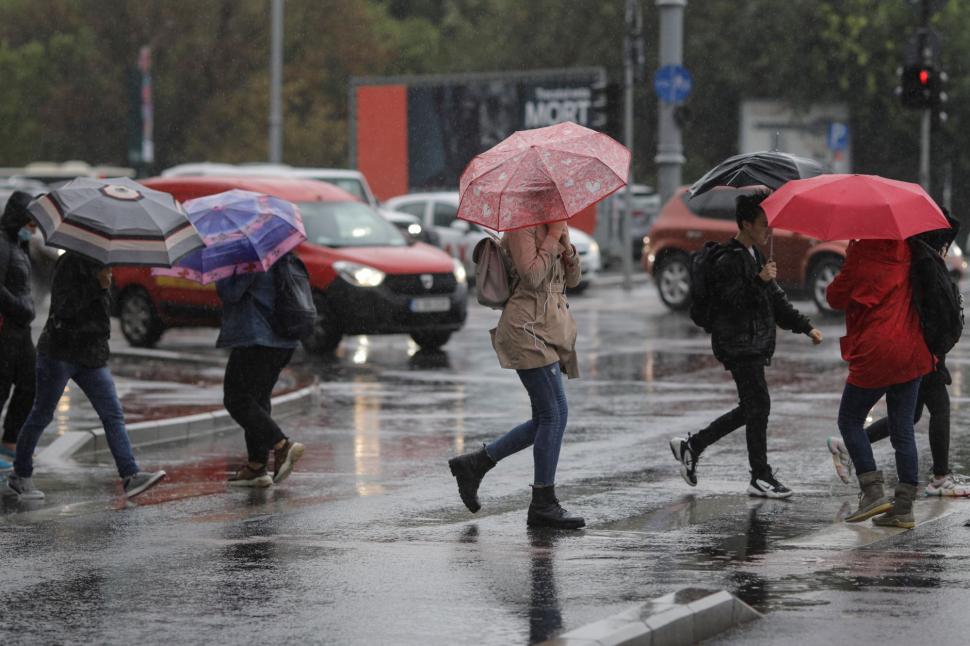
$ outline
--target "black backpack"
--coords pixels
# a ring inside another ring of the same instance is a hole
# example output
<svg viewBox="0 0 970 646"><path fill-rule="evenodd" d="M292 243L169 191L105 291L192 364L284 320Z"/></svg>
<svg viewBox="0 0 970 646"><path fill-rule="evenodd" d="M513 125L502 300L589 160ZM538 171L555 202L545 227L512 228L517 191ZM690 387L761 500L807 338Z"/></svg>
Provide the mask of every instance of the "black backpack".
<svg viewBox="0 0 970 646"><path fill-rule="evenodd" d="M943 258L926 243L915 239L909 241L912 251L911 278L913 303L918 312L925 342L931 353L938 357L943 357L952 349L961 337L964 325L963 300L958 286L951 278Z"/></svg>
<svg viewBox="0 0 970 646"><path fill-rule="evenodd" d="M711 332L712 314L714 302L713 285L713 269L716 257L724 248L722 244L712 241L708 241L701 250L692 253L689 258L690 288L690 299L689 314L692 321L707 332Z"/></svg>
<svg viewBox="0 0 970 646"><path fill-rule="evenodd" d="M314 302L307 269L302 261L293 253L288 253L273 265L275 293L275 305L272 320L272 325L275 332L284 338L300 340L313 334L317 313Z"/></svg>

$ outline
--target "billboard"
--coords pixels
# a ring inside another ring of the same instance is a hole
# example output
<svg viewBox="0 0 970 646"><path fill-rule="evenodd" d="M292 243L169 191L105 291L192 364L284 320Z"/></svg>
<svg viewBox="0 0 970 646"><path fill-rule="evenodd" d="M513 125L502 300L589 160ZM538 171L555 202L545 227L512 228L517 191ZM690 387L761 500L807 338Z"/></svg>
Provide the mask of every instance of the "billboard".
<svg viewBox="0 0 970 646"><path fill-rule="evenodd" d="M351 83L351 164L365 174L380 199L411 191L455 190L462 171L474 156L497 144L515 131L546 126L565 121L572 121L589 127L592 120L593 87L605 81L605 72L601 67L510 73L414 76L393 78L354 78Z"/></svg>

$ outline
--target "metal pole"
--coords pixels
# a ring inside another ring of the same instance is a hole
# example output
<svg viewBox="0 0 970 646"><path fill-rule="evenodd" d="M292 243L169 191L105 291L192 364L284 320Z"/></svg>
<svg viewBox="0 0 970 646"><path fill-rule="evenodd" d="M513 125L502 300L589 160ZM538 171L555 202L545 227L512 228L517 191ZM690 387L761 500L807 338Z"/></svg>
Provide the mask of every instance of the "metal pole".
<svg viewBox="0 0 970 646"><path fill-rule="evenodd" d="M637 54L637 40L640 36L638 29L642 23L640 19L638 0L627 0L625 21L626 25L624 44L624 143L631 153L634 149L634 127L633 122L634 114L634 70ZM634 181L633 160L631 155L630 171L624 197L625 206L621 226L620 244L623 276L623 289L628 291L632 289L633 253L633 246L631 226L633 207L632 185Z"/></svg>
<svg viewBox="0 0 970 646"><path fill-rule="evenodd" d="M662 204L668 200L682 183L681 168L684 161L681 132L674 119L675 104L660 101L658 105L658 146L655 161L657 165L658 189ZM659 62L660 67L667 65L678 65L682 64L683 44L683 16L687 0L654 0L660 11L660 39Z"/></svg>
<svg viewBox="0 0 970 646"><path fill-rule="evenodd" d="M272 0L271 9L271 61L269 133L269 163L282 164L282 63L284 0Z"/></svg>
<svg viewBox="0 0 970 646"><path fill-rule="evenodd" d="M919 167L919 183L928 193L930 190L930 155L931 133L931 109L922 110L921 137Z"/></svg>
<svg viewBox="0 0 970 646"><path fill-rule="evenodd" d="M931 108L922 110L921 134L919 168L919 182L926 192L930 193L930 153L931 123L932 117ZM929 0L921 0L921 29L919 39L920 57L923 64L927 65L932 64L932 50L929 44L928 30L930 14Z"/></svg>

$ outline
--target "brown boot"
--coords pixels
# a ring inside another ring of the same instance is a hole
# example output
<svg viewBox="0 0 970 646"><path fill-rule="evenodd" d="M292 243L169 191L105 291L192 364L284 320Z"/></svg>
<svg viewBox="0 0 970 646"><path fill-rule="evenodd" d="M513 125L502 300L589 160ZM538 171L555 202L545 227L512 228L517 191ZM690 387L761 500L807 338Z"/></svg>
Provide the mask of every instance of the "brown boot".
<svg viewBox="0 0 970 646"><path fill-rule="evenodd" d="M917 491L917 487L911 484L899 483L895 490L895 496L891 510L887 514L871 519L875 525L886 527L897 527L911 529L915 527L915 518L913 512L913 505Z"/></svg>
<svg viewBox="0 0 970 646"><path fill-rule="evenodd" d="M846 522L860 522L873 516L889 511L893 505L885 495L883 487L884 482L882 471L873 471L857 475L860 486L859 503L858 509L846 518Z"/></svg>

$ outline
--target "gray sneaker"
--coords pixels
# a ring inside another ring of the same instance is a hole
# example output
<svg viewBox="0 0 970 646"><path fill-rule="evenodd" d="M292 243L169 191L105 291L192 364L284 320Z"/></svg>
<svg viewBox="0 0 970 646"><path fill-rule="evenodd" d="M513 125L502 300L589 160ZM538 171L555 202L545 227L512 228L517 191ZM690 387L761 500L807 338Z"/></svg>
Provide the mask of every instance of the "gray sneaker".
<svg viewBox="0 0 970 646"><path fill-rule="evenodd" d="M155 472L139 472L123 479L123 486L126 498L132 498L142 493L157 484L167 473L163 470Z"/></svg>
<svg viewBox="0 0 970 646"><path fill-rule="evenodd" d="M41 500L45 498L45 494L34 486L31 477L20 477L12 472L7 478L7 490L17 495L22 500Z"/></svg>

